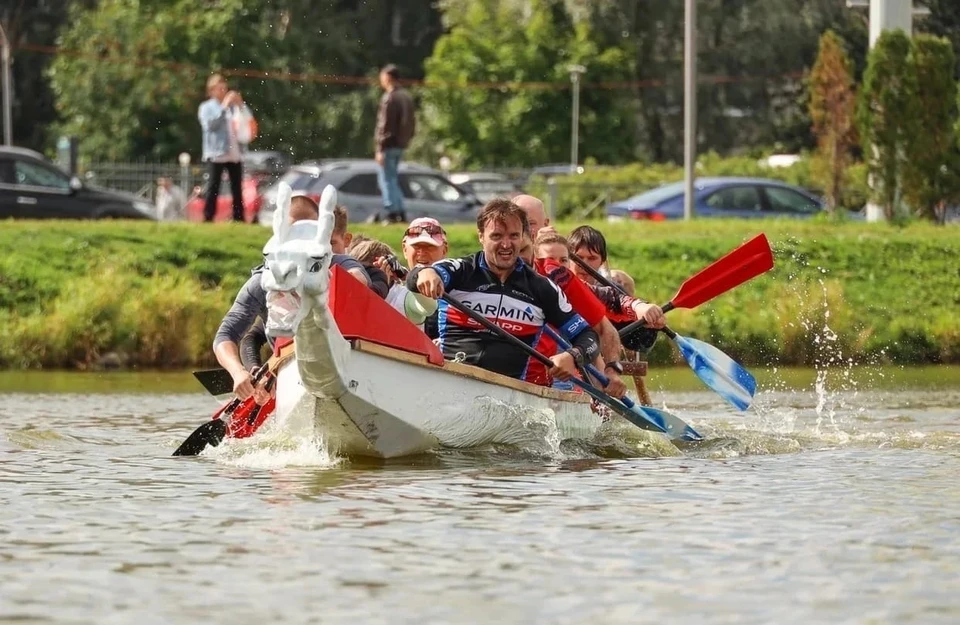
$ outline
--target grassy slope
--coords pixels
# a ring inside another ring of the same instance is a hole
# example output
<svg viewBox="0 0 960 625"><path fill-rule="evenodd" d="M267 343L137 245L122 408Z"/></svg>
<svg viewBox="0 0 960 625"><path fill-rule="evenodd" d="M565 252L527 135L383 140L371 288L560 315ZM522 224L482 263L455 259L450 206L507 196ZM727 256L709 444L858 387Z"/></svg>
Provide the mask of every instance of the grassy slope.
<svg viewBox="0 0 960 625"><path fill-rule="evenodd" d="M613 266L627 269L637 280L639 294L656 302L666 302L686 278L758 232L766 232L775 250L775 270L694 311L671 312L671 325L680 333L705 339L749 363L812 363L852 357L905 362L960 361L960 229L915 224L901 230L884 225L729 221L711 220L697 223L639 224L595 224L607 233ZM0 366L81 366L107 350L120 349L132 354L134 363L150 366L202 364L209 361L209 342L223 312L260 257L260 249L270 233L259 226L134 223L3 222L0 233L0 321ZM466 225L450 228L452 256L476 250L475 229ZM402 235L402 227L357 226L357 230L395 245ZM673 357L667 341L660 340L652 360Z"/></svg>

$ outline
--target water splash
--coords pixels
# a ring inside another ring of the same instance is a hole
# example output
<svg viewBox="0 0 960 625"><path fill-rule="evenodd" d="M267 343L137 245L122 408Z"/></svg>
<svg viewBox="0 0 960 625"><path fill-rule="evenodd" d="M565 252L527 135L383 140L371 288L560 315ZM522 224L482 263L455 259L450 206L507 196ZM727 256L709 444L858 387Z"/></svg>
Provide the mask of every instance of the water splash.
<svg viewBox="0 0 960 625"><path fill-rule="evenodd" d="M326 441L315 433L313 403L299 404L284 417L273 414L257 432L254 436L243 439L227 439L216 448L208 447L201 455L208 456L219 462L236 467L271 470L286 467L308 467L331 468L338 466L342 461L329 447Z"/></svg>
<svg viewBox="0 0 960 625"><path fill-rule="evenodd" d="M291 467L335 468L343 460L330 452L322 439L315 437L302 438L282 435L278 432L262 434L258 432L254 437L243 439L227 439L219 447L207 447L201 455L210 457L220 463L239 468L269 470Z"/></svg>

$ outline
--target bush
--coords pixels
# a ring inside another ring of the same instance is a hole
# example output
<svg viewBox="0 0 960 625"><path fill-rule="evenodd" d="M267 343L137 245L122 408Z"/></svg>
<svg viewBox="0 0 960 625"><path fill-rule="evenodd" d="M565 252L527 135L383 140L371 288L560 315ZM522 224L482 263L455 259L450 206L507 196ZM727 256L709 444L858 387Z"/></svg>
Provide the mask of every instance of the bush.
<svg viewBox="0 0 960 625"><path fill-rule="evenodd" d="M775 269L693 310L678 310L669 314L670 326L683 335L708 341L748 365L832 365L850 362L960 363L960 280L955 259L960 257L960 229L915 222L901 229L884 224L799 221L714 220L695 222L594 224L607 232L611 264L633 275L641 297L663 304L687 278L757 233L765 231L774 249ZM10 251L0 262L0 367L88 368L107 352L121 352L133 367L203 366L214 362L210 346L220 320L252 268L260 262L260 250L271 232L251 225L141 224L117 222L6 222L0 232L0 247ZM478 250L475 226L464 224L447 227L451 256L464 256ZM353 229L397 247L405 226L361 225ZM660 338L650 355L650 363L680 363L679 354L668 339ZM569 233L575 223L557 223L558 230Z"/></svg>

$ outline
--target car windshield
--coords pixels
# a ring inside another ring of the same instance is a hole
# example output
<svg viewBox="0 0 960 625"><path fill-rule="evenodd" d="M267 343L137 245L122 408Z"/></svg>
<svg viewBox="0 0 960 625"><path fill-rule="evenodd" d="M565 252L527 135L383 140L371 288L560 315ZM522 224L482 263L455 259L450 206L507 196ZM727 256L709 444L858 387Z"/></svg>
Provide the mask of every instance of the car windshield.
<svg viewBox="0 0 960 625"><path fill-rule="evenodd" d="M662 186L631 197L623 201L635 204L655 204L661 202L684 192L684 184L682 181Z"/></svg>

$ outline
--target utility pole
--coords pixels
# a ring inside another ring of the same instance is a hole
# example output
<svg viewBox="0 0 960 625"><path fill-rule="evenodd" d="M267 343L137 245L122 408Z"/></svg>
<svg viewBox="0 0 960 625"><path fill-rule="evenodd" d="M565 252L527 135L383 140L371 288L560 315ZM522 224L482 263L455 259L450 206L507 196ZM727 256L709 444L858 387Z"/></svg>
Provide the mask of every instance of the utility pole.
<svg viewBox="0 0 960 625"><path fill-rule="evenodd" d="M697 53L696 36L696 0L685 0L684 59L684 166L685 173L684 184L684 220L690 220L694 214L694 186L697 155L697 82L696 57Z"/></svg>
<svg viewBox="0 0 960 625"><path fill-rule="evenodd" d="M2 24L0 24L0 47L2 47L2 79L2 101L4 136L4 145L8 146L12 146L12 91L11 68L11 53L9 41L3 28Z"/></svg>
<svg viewBox="0 0 960 625"><path fill-rule="evenodd" d="M586 68L581 65L570 65L568 68L572 85L572 122L571 145L571 172L576 172L578 166L579 126L580 84L580 77L586 72Z"/></svg>

